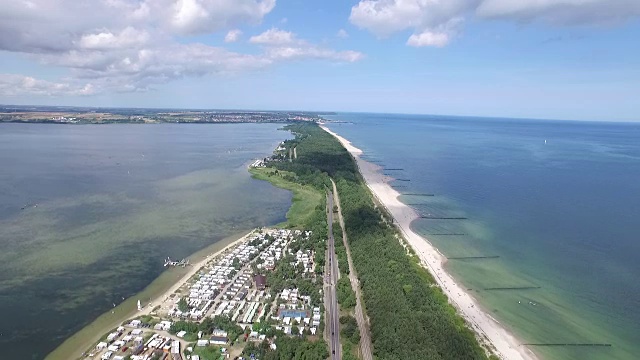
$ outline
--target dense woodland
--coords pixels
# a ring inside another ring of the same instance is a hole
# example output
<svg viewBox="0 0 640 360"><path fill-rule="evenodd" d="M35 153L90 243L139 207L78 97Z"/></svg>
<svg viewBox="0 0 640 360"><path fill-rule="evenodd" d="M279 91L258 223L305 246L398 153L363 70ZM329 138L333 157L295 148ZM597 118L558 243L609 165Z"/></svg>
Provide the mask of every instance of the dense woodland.
<svg viewBox="0 0 640 360"><path fill-rule="evenodd" d="M314 124L296 124L287 126L297 137L284 143L286 147L296 147L298 156L294 162L279 162L271 165L282 171L294 173L297 181L323 190L330 187L329 175L336 181L345 219L345 225L354 264L361 283L366 311L370 319L374 355L380 359L487 359L486 354L462 319L448 302L446 297L428 272L420 266L416 257L408 254L399 242L396 231L387 215L376 207L369 191L359 173L353 159L337 140Z"/></svg>

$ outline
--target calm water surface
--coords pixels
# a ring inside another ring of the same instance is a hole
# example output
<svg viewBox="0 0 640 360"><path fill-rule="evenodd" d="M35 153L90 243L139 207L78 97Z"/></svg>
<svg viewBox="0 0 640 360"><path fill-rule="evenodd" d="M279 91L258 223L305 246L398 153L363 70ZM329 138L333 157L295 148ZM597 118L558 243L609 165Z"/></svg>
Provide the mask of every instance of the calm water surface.
<svg viewBox="0 0 640 360"><path fill-rule="evenodd" d="M435 197L403 196L402 200L424 214L435 216L467 217L467 220L419 220L412 223L413 228L429 238L446 256L500 256L492 259L450 260L447 266L495 318L512 330L526 343L611 343L613 347L532 347L546 359L637 359L640 352L640 205L640 124L568 122L369 114L340 114L331 118L348 122L328 126L363 150L368 158L384 167L404 169L386 171L390 176L411 181L396 181L392 184L402 193L434 193ZM528 287L520 290L487 290L487 288Z"/></svg>
<svg viewBox="0 0 640 360"><path fill-rule="evenodd" d="M291 136L274 124L166 125L80 125L0 124L0 320L0 343L3 359L41 359L66 338L99 315L142 289L163 271L163 259L168 256L179 259L242 229L282 222L292 195L265 182L251 179L246 167L252 160L270 154L280 141Z"/></svg>

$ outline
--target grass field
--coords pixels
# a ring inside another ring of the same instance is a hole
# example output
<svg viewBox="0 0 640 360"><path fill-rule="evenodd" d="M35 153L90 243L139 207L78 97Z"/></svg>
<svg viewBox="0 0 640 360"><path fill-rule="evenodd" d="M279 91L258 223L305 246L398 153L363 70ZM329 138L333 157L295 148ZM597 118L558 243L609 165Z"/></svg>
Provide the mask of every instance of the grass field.
<svg viewBox="0 0 640 360"><path fill-rule="evenodd" d="M284 178L286 175L295 176L295 174L290 172L280 171L276 174L274 169L266 168L251 168L250 171L254 178L267 181L277 187L292 191L293 195L292 204L286 215L287 222L278 225L280 226L294 228L302 228L307 224L309 219L313 213L316 206L320 204L324 206L324 196L316 189L312 187L289 181Z"/></svg>

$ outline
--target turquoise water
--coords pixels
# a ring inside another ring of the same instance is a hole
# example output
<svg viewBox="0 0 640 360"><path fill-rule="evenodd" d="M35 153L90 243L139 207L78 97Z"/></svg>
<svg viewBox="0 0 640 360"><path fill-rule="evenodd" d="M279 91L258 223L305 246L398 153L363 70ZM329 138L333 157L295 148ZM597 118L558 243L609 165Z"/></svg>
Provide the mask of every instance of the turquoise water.
<svg viewBox="0 0 640 360"><path fill-rule="evenodd" d="M291 194L262 181L252 179L246 168L252 160L270 154L280 141L291 136L272 124L227 124L205 125L172 124L154 125L74 125L0 124L0 343L3 359L40 359L71 335L98 316L144 288L163 271L163 258L180 259L240 230L281 222L290 204Z"/></svg>
<svg viewBox="0 0 640 360"><path fill-rule="evenodd" d="M351 141L365 152L366 158L387 168L403 170L385 170L390 176L410 181L394 181L393 186L403 193L435 194L433 197L405 195L401 199L422 213L442 217L466 217L466 220L416 220L411 227L428 237L447 257L492 256L499 258L449 260L446 267L459 279L493 316L516 334L525 343L608 343L612 347L530 347L544 359L637 359L640 352L640 221L640 124L570 122L371 114L339 114L328 118L346 122L329 124L330 128ZM487 290L487 288L526 287L530 289L505 290Z"/></svg>

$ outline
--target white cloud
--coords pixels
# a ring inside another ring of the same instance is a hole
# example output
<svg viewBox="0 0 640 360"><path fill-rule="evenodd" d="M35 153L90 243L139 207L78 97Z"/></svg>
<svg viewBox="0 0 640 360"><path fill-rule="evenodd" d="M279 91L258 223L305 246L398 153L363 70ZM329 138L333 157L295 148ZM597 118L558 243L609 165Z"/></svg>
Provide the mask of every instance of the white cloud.
<svg viewBox="0 0 640 360"><path fill-rule="evenodd" d="M362 0L351 9L350 21L355 25L370 31L380 37L385 37L397 32L405 30L411 30L415 33L409 37L407 44L411 46L432 46L441 47L449 43L456 32L455 26L460 23L459 19L480 0Z"/></svg>
<svg viewBox="0 0 640 360"><path fill-rule="evenodd" d="M310 43L306 40L300 39L292 32L281 30L276 28L272 28L258 35L251 37L249 41L252 43L259 44L265 47L265 52L268 58L275 60L282 60L306 58L323 59L342 62L355 62L361 60L364 56L362 53L354 51L338 51L330 49L326 49Z"/></svg>
<svg viewBox="0 0 640 360"><path fill-rule="evenodd" d="M88 94L100 92L145 91L157 85L188 76L230 74L259 70L290 59L319 59L348 62L361 58L361 53L323 49L296 38L293 33L275 29L254 41L262 51L246 54L230 51L224 48L194 42L191 36L226 30L225 42L237 41L243 32L233 29L240 24L257 24L275 7L275 0L95 0L91 1L65 0L0 0L0 50L24 54L26 58L48 65L67 69L68 73L64 80L52 82L21 75L3 75L0 79L1 93L66 94Z"/></svg>
<svg viewBox="0 0 640 360"><path fill-rule="evenodd" d="M158 0L154 2L158 11L168 5L162 4L168 2L174 4L170 8L170 23L172 28L182 34L192 34L205 33L215 31L242 23L259 23L265 15L271 12L275 6L276 0L175 0L171 1L165 0Z"/></svg>
<svg viewBox="0 0 640 360"><path fill-rule="evenodd" d="M59 83L36 79L32 77L14 74L0 74L0 95L7 96L26 95L42 95L46 96L67 95L90 95L95 93L94 86L90 84L80 85L75 85L68 83Z"/></svg>
<svg viewBox="0 0 640 360"><path fill-rule="evenodd" d="M354 51L338 51L311 46L293 47L288 47L277 47L268 49L267 53L269 57L275 60L280 59L291 59L310 58L332 60L342 62L355 62L363 59L365 57L362 53Z"/></svg>
<svg viewBox="0 0 640 360"><path fill-rule="evenodd" d="M224 40L226 43L230 43L238 41L240 37L243 33L241 30L235 29L234 30L230 30L226 35L224 39Z"/></svg>
<svg viewBox="0 0 640 360"><path fill-rule="evenodd" d="M341 29L337 32L336 36L343 39L349 37L349 35L344 29Z"/></svg>
<svg viewBox="0 0 640 360"><path fill-rule="evenodd" d="M416 34L412 34L407 41L407 45L418 47L430 46L437 47L443 47L447 45L456 34L462 20L461 18L453 18L446 23L432 28Z"/></svg>
<svg viewBox="0 0 640 360"><path fill-rule="evenodd" d="M477 9L477 14L482 17L511 19L527 21L541 20L560 25L597 24L612 24L622 22L632 18L640 16L640 1L636 0L517 0L484 0Z"/></svg>
<svg viewBox="0 0 640 360"><path fill-rule="evenodd" d="M276 28L272 28L258 35L251 37L249 41L256 44L271 45L282 45L291 44L299 42L296 38L295 34L291 32L282 30Z"/></svg>
<svg viewBox="0 0 640 360"><path fill-rule="evenodd" d="M148 32L143 30L137 30L131 27L128 27L115 34L108 30L97 33L82 35L77 44L80 48L96 50L105 50L137 47L143 45L148 42L150 36Z"/></svg>
<svg viewBox="0 0 640 360"><path fill-rule="evenodd" d="M443 46L450 42L458 32L452 21L457 25L461 22L455 19L462 19L468 16L476 16L488 19L502 19L516 21L544 21L557 25L616 24L640 15L640 0L634 0L360 0L351 10L350 19L351 23L380 37L385 37L397 32L409 30L413 32L406 44L413 46Z"/></svg>

